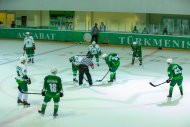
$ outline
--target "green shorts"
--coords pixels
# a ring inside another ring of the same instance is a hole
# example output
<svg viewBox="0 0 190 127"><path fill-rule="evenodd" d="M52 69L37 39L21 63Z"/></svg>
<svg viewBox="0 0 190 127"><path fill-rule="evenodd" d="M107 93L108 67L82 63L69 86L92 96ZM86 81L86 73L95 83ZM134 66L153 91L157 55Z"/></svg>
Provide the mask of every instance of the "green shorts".
<svg viewBox="0 0 190 127"><path fill-rule="evenodd" d="M173 80L175 79L173 79L170 84L171 87L173 87L177 84L179 86L181 86L183 81L183 77L182 79Z"/></svg>
<svg viewBox="0 0 190 127"><path fill-rule="evenodd" d="M26 48L26 54L29 55L33 55L34 53L34 51L32 47L28 47L30 48Z"/></svg>
<svg viewBox="0 0 190 127"><path fill-rule="evenodd" d="M58 95L58 97L51 97L51 95L47 95L47 93L44 98L44 102L46 102L46 103L51 101L52 98L54 99L52 100L56 103L58 103L60 101L60 97Z"/></svg>
<svg viewBox="0 0 190 127"><path fill-rule="evenodd" d="M26 82L25 81L17 80L16 81L18 84L20 88L20 90L24 91L22 92L27 92L28 90L28 86Z"/></svg>

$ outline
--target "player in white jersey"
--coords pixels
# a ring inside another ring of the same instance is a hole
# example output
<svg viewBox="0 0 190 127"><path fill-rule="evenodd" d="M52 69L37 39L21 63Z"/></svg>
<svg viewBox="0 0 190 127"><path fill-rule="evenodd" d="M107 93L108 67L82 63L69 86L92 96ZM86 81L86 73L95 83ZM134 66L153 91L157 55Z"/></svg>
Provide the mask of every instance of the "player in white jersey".
<svg viewBox="0 0 190 127"><path fill-rule="evenodd" d="M77 78L76 80L77 72L79 70L79 66L81 62L81 61L83 58L78 56L74 56L70 58L69 59L69 60L72 64L73 80L74 82L78 82Z"/></svg>
<svg viewBox="0 0 190 127"><path fill-rule="evenodd" d="M32 62L33 64L34 62L34 50L36 49L34 40L32 36L31 37L29 32L26 32L25 36L26 34L26 36L24 40L24 45L23 49L25 53L25 50L28 58L28 63Z"/></svg>
<svg viewBox="0 0 190 127"><path fill-rule="evenodd" d="M17 64L16 70L17 74L16 79L15 77L17 84L18 82L18 88L19 90L17 103L19 104L23 104L25 106L30 106L30 105L27 101L28 97L27 94L24 94L28 92L28 86L26 85L31 84L31 80L30 79L27 75L26 60L27 59L23 56L21 57L20 58L20 62L21 62L18 66Z"/></svg>
<svg viewBox="0 0 190 127"><path fill-rule="evenodd" d="M99 66L99 57L101 54L101 50L99 45L95 43L97 42L93 41L92 44L93 45L90 45L88 50L87 57L88 58L92 59L95 55L96 58L97 66Z"/></svg>

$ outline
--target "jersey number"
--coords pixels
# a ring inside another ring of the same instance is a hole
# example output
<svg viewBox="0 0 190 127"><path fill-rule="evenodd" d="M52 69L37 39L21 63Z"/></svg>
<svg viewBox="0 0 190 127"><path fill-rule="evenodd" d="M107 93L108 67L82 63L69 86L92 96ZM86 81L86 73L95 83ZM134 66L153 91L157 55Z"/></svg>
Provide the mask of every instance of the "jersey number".
<svg viewBox="0 0 190 127"><path fill-rule="evenodd" d="M56 86L58 85L54 84L50 84L49 83L51 92L56 92L57 91Z"/></svg>
<svg viewBox="0 0 190 127"><path fill-rule="evenodd" d="M177 74L182 73L180 69L178 67L174 69L174 73Z"/></svg>

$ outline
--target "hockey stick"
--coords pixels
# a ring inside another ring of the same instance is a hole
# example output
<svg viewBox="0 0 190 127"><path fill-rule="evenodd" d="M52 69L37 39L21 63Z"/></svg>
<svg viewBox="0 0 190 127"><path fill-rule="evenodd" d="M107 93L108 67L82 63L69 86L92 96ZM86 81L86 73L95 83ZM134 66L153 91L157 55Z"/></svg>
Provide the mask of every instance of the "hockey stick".
<svg viewBox="0 0 190 127"><path fill-rule="evenodd" d="M101 80L95 80L98 82L104 81L103 80L107 75L109 72L110 71L108 71Z"/></svg>
<svg viewBox="0 0 190 127"><path fill-rule="evenodd" d="M41 93L31 93L25 92L20 89L20 87L18 87L19 91L24 94L32 94L41 95Z"/></svg>
<svg viewBox="0 0 190 127"><path fill-rule="evenodd" d="M25 56L25 52L26 52L24 49L23 56Z"/></svg>
<svg viewBox="0 0 190 127"><path fill-rule="evenodd" d="M151 86L156 87L161 85L167 83L166 81L162 83L156 85L150 82L149 83Z"/></svg>
<svg viewBox="0 0 190 127"><path fill-rule="evenodd" d="M86 55L75 55L78 56L88 56Z"/></svg>

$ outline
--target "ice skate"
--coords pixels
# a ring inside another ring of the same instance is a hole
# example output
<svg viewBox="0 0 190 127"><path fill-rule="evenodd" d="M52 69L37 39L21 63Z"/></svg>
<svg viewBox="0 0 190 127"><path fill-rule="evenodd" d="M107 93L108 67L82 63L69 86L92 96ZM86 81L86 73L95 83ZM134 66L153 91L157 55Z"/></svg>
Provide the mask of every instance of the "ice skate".
<svg viewBox="0 0 190 127"><path fill-rule="evenodd" d="M24 108L25 107L29 107L30 105L31 104L26 101L23 101Z"/></svg>
<svg viewBox="0 0 190 127"><path fill-rule="evenodd" d="M18 105L22 105L23 103L24 102L20 99L18 99L17 102Z"/></svg>
<svg viewBox="0 0 190 127"><path fill-rule="evenodd" d="M38 113L42 116L44 116L44 112L43 112L40 110L38 110Z"/></svg>

